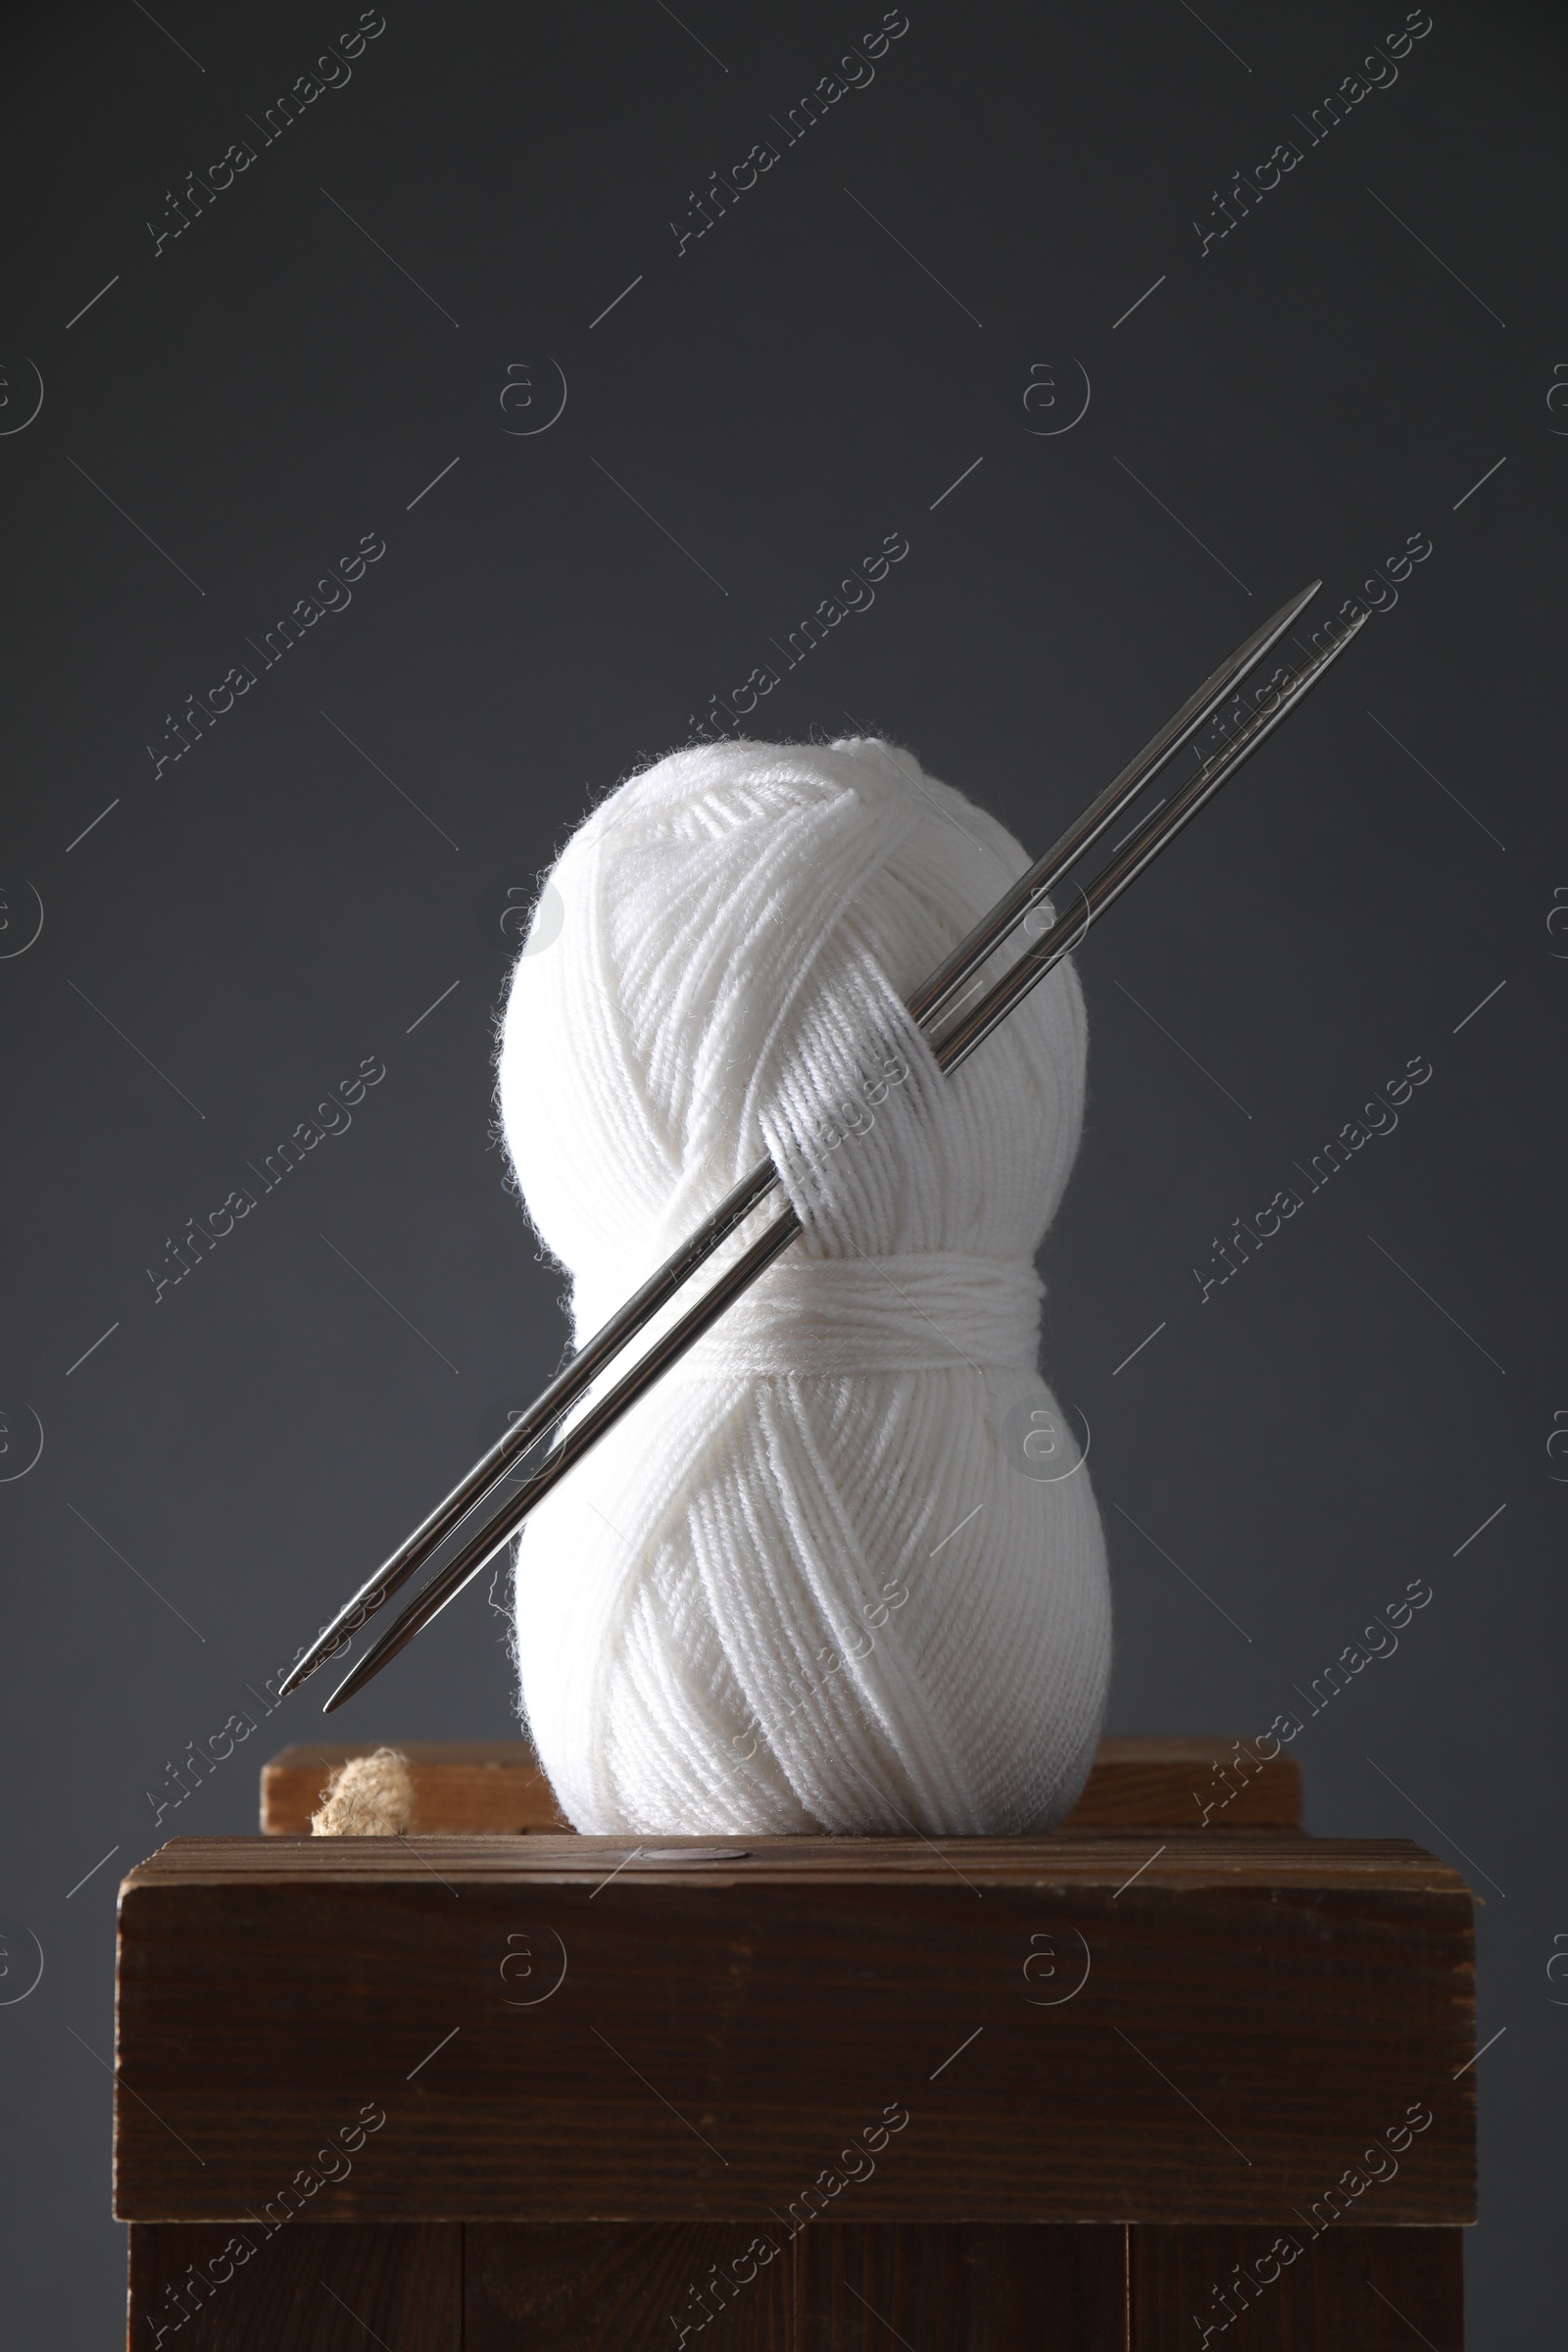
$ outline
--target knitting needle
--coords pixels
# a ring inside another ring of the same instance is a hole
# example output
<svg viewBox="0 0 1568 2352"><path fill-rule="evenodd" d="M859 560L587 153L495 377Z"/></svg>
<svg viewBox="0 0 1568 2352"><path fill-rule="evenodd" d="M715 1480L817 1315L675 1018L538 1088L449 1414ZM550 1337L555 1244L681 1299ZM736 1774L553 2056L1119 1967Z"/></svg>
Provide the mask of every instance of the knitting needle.
<svg viewBox="0 0 1568 2352"><path fill-rule="evenodd" d="M316 1639L282 1684L280 1695L291 1691L349 1640L435 1552L454 1529L491 1493L537 1441L566 1414L602 1371L678 1292L778 1184L778 1173L770 1159L761 1161L597 1333ZM913 993L907 1006L921 1027L930 1026L1070 866L1102 836L1173 755L1184 746L1290 628L1322 585L1314 580L1244 642L1189 699Z"/></svg>
<svg viewBox="0 0 1568 2352"><path fill-rule="evenodd" d="M536 1472L433 1578L336 1688L322 1710L329 1714L357 1692L440 1613L506 1544L535 1505L657 1381L663 1371L697 1342L803 1230L796 1210L789 1204L680 1320L657 1341L613 1389L560 1440ZM1054 921L975 1004L935 1042L934 1056L946 1074L962 1065L1036 985L1081 942L1094 922L1135 880L1310 691L1365 621L1363 612L1331 644L1269 695L1224 746L1118 846L1104 865L1079 893L1082 904Z"/></svg>

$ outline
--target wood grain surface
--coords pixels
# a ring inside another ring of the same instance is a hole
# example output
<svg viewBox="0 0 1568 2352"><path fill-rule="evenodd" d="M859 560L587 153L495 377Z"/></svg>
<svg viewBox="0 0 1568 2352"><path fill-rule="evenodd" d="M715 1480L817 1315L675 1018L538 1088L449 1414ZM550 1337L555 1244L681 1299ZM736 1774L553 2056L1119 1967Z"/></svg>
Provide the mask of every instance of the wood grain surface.
<svg viewBox="0 0 1568 2352"><path fill-rule="evenodd" d="M1470 1895L1454 1872L1407 1842L1172 1835L1135 1838L665 1840L657 1845L568 1837L175 1840L124 1882L121 1916L117 2210L128 2220L228 2219L297 2183L309 2220L744 2221L819 2202L836 2223L1287 2222L1415 2110L1432 2118L1354 2204L1354 2222L1460 2224L1474 2207L1473 1956ZM343 2170L328 2155L366 2107L385 2115Z"/></svg>
<svg viewBox="0 0 1568 2352"><path fill-rule="evenodd" d="M1463 2352L1462 2238L1459 2229L1334 2226L1314 2236L1295 2222L1282 2234L1300 2250L1283 2262L1268 2257L1281 2232L1217 2229L1136 2229L1131 2231L1131 2341L1139 2352L1199 2352L1205 2327L1212 2327L1215 2349L1235 2344L1240 2352Z"/></svg>
<svg viewBox="0 0 1568 2352"><path fill-rule="evenodd" d="M689 2338L693 2352L794 2352L797 2340L793 2258L788 2250L762 2265L743 2260L744 2284L731 2268L756 2235L737 2224L696 2223L680 2225L555 2225L470 2224L466 2227L466 2352L674 2352Z"/></svg>
<svg viewBox="0 0 1568 2352"><path fill-rule="evenodd" d="M320 2228L298 2223L271 2235L246 2219L239 2227L138 2225L130 2230L128 2352L370 2352L376 2342L411 2352L464 2352L463 2231L460 2226L390 2225Z"/></svg>
<svg viewBox="0 0 1568 2352"><path fill-rule="evenodd" d="M799 2239L796 2271L796 2344L801 2352L896 2352L897 2345L942 2348L942 2352L1127 2352L1128 2234L1125 2229L963 2224L864 2227L823 2225Z"/></svg>
<svg viewBox="0 0 1568 2352"><path fill-rule="evenodd" d="M1295 1759L1282 1753L1266 1760L1230 1738L1111 1739L1102 1742L1086 1788L1066 1826L1072 1832L1158 1827L1192 1831L1204 1827L1203 1806L1209 1806L1208 1831L1300 1826L1300 1773ZM530 1745L517 1741L466 1743L397 1742L409 1761L415 1793L414 1833L508 1834L565 1829L552 1788ZM311 1743L288 1747L267 1763L262 1770L261 1826L268 1834L306 1835L331 1770L351 1757L371 1753L375 1741L353 1744Z"/></svg>
<svg viewBox="0 0 1568 2352"><path fill-rule="evenodd" d="M139 2224L130 2230L131 2352L349 2352L378 2342L392 2352L1193 2352L1210 2336L1257 2352L1462 2352L1461 2232L1456 2229L1330 2227L1320 2233L1212 2228L812 2224L790 2243L774 2218L758 2223L320 2226L298 2222L269 2242L255 2227ZM767 2234L779 2249L760 2265Z"/></svg>

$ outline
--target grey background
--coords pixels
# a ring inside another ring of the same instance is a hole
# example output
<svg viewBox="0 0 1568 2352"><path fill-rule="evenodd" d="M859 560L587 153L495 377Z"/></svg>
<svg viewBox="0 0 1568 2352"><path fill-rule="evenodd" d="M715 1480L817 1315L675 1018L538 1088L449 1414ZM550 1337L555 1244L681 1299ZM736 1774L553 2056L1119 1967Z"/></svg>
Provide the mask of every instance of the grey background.
<svg viewBox="0 0 1568 2352"><path fill-rule="evenodd" d="M1404 1638L1299 1736L1311 1828L1427 1841L1483 1894L1480 2067L1484 2219L1467 2243L1473 2344L1514 2343L1557 2314L1564 2018L1545 1968L1568 1921L1560 1849L1561 1532L1560 1084L1568 861L1560 805L1561 515L1568 473L1560 27L1549 10L1439 4L1397 74L1314 146L1300 123L1405 12L1357 6L909 7L909 30L711 231L677 254L674 220L881 20L878 8L408 8L271 146L248 127L357 12L124 4L12 20L2 116L11 197L0 475L10 577L5 681L6 1393L42 1423L42 1458L0 1490L7 1619L5 1913L42 1945L43 1982L1 2015L10 2333L20 2342L109 2343L122 2323L123 2232L108 2219L114 1894L119 1874L170 1834L248 1831L261 1757L320 1724L307 1690L155 1824L187 1742L209 1740L559 1360L558 1280L536 1260L489 1124L493 1010L535 880L592 797L676 743L889 531L911 545L883 587L762 704L757 733L885 730L1040 847L1233 643L1314 572L1330 613L1416 532L1434 549L1288 732L1086 946L1092 1098L1083 1157L1045 1253L1047 1372L1090 1425L1118 1609L1112 1730L1257 1735L1413 1576L1435 1592ZM514 1724L502 1625L479 1587L341 1718L342 1737L505 1737ZM1416 1054L1435 1069L1400 1118L1206 1303L1193 1270ZM387 1065L352 1121L156 1304L148 1268L368 1054ZM167 723L371 530L387 555L205 739L153 777ZM1294 136L1303 162L1204 254L1215 191ZM171 192L245 136L258 160L155 257ZM8 1462L23 1467L35 1425L13 1409Z"/></svg>

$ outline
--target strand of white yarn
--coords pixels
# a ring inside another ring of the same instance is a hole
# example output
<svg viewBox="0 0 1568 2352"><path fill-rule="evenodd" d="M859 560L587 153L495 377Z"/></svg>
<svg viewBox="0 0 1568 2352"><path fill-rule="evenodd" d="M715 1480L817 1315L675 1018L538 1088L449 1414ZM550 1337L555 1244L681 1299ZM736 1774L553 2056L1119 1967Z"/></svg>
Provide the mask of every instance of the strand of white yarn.
<svg viewBox="0 0 1568 2352"><path fill-rule="evenodd" d="M766 1150L805 1227L801 1240L532 1516L518 1546L514 1604L521 1700L565 1815L581 1830L647 1835L807 1831L986 1834L1048 1828L1070 1808L1093 1761L1109 1675L1109 1610L1102 1537L1086 1470L1064 1444L1043 1470L1023 1433L1066 1426L1036 1369L1043 1292L1032 1260L1065 1185L1081 1129L1087 1038L1076 975L1061 965L955 1078L944 1078L903 1001L1029 860L1004 827L884 743L860 740L826 747L731 744L673 755L623 786L579 828L551 876L551 923L538 922L514 972L502 1040L499 1088L508 1143L537 1232L571 1275L575 1333L585 1337Z"/></svg>

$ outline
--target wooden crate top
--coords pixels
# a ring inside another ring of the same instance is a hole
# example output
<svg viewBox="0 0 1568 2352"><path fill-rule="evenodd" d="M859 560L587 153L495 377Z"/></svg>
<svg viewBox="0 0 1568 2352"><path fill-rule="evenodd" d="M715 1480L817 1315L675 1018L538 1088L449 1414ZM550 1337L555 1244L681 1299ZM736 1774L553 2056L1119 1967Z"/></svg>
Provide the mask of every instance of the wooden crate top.
<svg viewBox="0 0 1568 2352"><path fill-rule="evenodd" d="M1036 1839L789 1838L626 1840L563 1835L173 1840L124 1881L121 1911L116 2210L134 2220L241 2219L304 2172L311 2220L701 2220L781 2213L889 2110L908 2117L833 2210L860 2221L1289 2222L1355 2168L1377 2167L1346 2209L1354 2222L1453 2224L1474 2218L1473 1906L1459 1875L1406 1840L1314 1840L1297 1832L1115 1836L1078 1831ZM380 2118L334 2183L315 2178L316 2157L364 2113Z"/></svg>
<svg viewBox="0 0 1568 2352"><path fill-rule="evenodd" d="M633 1838L534 1832L520 1837L421 1835L416 1838L184 1838L172 1840L125 1876L121 1894L172 1886L418 1886L439 1873L455 1874L469 1886L553 1886L577 1892L615 1874L615 1883L729 1888L758 1885L897 1887L975 1882L983 1886L1097 1890L1121 1885L1131 1858L1140 1887L1237 1887L1438 1894L1470 1904L1469 1886L1453 1868L1407 1839L1323 1839L1259 1833L1227 1839L1173 1834L1152 1857L1146 1838L1068 1832L1040 1837L963 1838L798 1837Z"/></svg>

